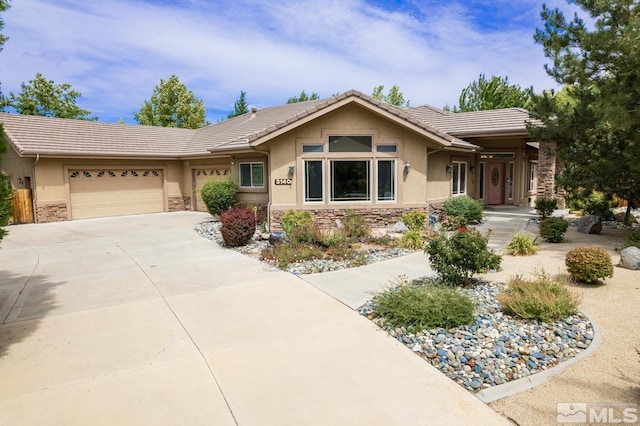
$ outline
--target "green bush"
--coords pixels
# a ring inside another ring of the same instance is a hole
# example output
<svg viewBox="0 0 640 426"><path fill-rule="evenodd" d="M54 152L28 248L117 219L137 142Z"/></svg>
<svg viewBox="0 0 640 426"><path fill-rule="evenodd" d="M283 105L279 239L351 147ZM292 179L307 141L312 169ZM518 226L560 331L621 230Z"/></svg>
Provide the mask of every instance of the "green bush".
<svg viewBox="0 0 640 426"><path fill-rule="evenodd" d="M543 220L549 217L553 214L553 211L557 209L557 201L554 199L540 198L535 201L535 208L539 215Z"/></svg>
<svg viewBox="0 0 640 426"><path fill-rule="evenodd" d="M234 247L246 245L252 238L256 229L256 221L255 212L250 209L242 207L233 207L221 213L220 218L222 224L220 231L226 245L230 247Z"/></svg>
<svg viewBox="0 0 640 426"><path fill-rule="evenodd" d="M508 252L515 256L526 256L533 255L539 250L535 243L533 236L521 232L517 232L511 239L506 247Z"/></svg>
<svg viewBox="0 0 640 426"><path fill-rule="evenodd" d="M315 225L306 223L293 227L287 234L287 240L292 243L302 243L300 244L309 243L315 243L317 240L317 231Z"/></svg>
<svg viewBox="0 0 640 426"><path fill-rule="evenodd" d="M580 297L569 290L563 282L552 279L547 273L539 272L533 280L527 280L520 276L516 276L508 281L506 290L499 295L498 300L502 306L502 310L507 314L529 320L536 320L550 322L568 317L577 313L580 302Z"/></svg>
<svg viewBox="0 0 640 426"><path fill-rule="evenodd" d="M571 250L566 254L565 264L569 272L574 279L581 282L591 283L600 279L613 276L613 267L611 257L605 250L597 247L587 246L583 246Z"/></svg>
<svg viewBox="0 0 640 426"><path fill-rule="evenodd" d="M444 211L448 216L461 217L465 218L468 223L472 224L481 222L483 215L483 204L467 196L458 196L460 197L455 197L448 200L444 203Z"/></svg>
<svg viewBox="0 0 640 426"><path fill-rule="evenodd" d="M564 239L564 235L567 230L569 225L567 221L561 218L551 217L543 220L540 224L540 236L549 242L556 243L561 243Z"/></svg>
<svg viewBox="0 0 640 426"><path fill-rule="evenodd" d="M409 331L417 332L436 327L449 328L472 323L474 319L473 315L474 303L468 296L461 294L459 290L431 283L426 285L408 285L404 282L404 285L397 285L383 292L376 294L373 298L373 314L384 319L391 327L404 327Z"/></svg>
<svg viewBox="0 0 640 426"><path fill-rule="evenodd" d="M427 217L425 213L421 211L417 210L412 210L404 213L401 219L404 224L411 230L418 230L421 232L423 232L425 228Z"/></svg>
<svg viewBox="0 0 640 426"><path fill-rule="evenodd" d="M447 216L441 223L442 230L449 231L453 231L460 228L467 227L469 223L466 218L462 217L451 216Z"/></svg>
<svg viewBox="0 0 640 426"><path fill-rule="evenodd" d="M346 239L344 233L337 231L330 231L316 230L315 237L315 241L321 245L325 247L332 247L340 245L344 243Z"/></svg>
<svg viewBox="0 0 640 426"><path fill-rule="evenodd" d="M501 257L491 252L488 248L488 235L483 235L478 230L462 227L450 233L442 232L428 239L425 250L428 255L431 266L442 278L444 282L451 285L469 284L474 273L485 273L491 269L497 269L501 262Z"/></svg>
<svg viewBox="0 0 640 426"><path fill-rule="evenodd" d="M640 230L636 229L631 231L630 231L626 234L625 239L626 247L634 246L640 248Z"/></svg>
<svg viewBox="0 0 640 426"><path fill-rule="evenodd" d="M424 249L424 233L422 229L411 229L402 235L398 243L399 247L405 248L411 250L417 250Z"/></svg>
<svg viewBox="0 0 640 426"><path fill-rule="evenodd" d="M344 222L342 231L349 240L357 239L367 237L370 235L370 230L366 223L365 216L359 215L353 211L349 210L346 217Z"/></svg>
<svg viewBox="0 0 640 426"><path fill-rule="evenodd" d="M570 208L581 212L586 215L596 215L605 220L612 219L614 216L612 210L613 205L612 196L607 196L604 192L594 191L587 193L584 191L579 191L570 197L567 202Z"/></svg>
<svg viewBox="0 0 640 426"><path fill-rule="evenodd" d="M315 224L314 218L311 212L303 210L288 210L280 219L280 225L284 231L288 234L292 232L294 228L299 228L303 227L308 228L314 228Z"/></svg>
<svg viewBox="0 0 640 426"><path fill-rule="evenodd" d="M324 257L324 251L315 245L304 244L288 243L286 244L278 244L265 248L261 253L261 260L270 261L275 262L279 269L285 269L292 263L308 260L321 259Z"/></svg>
<svg viewBox="0 0 640 426"><path fill-rule="evenodd" d="M236 204L236 194L239 188L238 182L230 179L220 181L211 181L206 183L201 190L201 196L210 214L214 216L220 215L223 212Z"/></svg>

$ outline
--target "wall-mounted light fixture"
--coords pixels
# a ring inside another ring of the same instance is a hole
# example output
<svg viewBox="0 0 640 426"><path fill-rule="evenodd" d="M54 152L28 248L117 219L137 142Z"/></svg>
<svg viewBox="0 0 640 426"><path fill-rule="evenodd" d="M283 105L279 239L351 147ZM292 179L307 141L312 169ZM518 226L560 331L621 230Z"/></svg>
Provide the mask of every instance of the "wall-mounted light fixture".
<svg viewBox="0 0 640 426"><path fill-rule="evenodd" d="M404 166L404 172L408 174L410 172L411 168L411 166L409 162L407 161L405 161Z"/></svg>
<svg viewBox="0 0 640 426"><path fill-rule="evenodd" d="M17 180L17 182L20 186L21 185L23 184L23 180L20 176Z"/></svg>
<svg viewBox="0 0 640 426"><path fill-rule="evenodd" d="M475 164L471 164L470 167L470 172L473 173L474 173L475 169Z"/></svg>
<svg viewBox="0 0 640 426"><path fill-rule="evenodd" d="M447 164L446 167L446 171L447 173L451 173L453 171L453 167L452 164Z"/></svg>
<svg viewBox="0 0 640 426"><path fill-rule="evenodd" d="M293 175L295 171L295 166L293 162L292 161L289 165L289 167L288 171L290 175Z"/></svg>

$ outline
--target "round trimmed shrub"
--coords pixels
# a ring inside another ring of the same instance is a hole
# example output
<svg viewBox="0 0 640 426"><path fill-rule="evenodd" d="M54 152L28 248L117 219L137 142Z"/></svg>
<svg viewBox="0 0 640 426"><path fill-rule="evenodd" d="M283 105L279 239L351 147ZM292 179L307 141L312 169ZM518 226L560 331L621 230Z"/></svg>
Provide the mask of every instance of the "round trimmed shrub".
<svg viewBox="0 0 640 426"><path fill-rule="evenodd" d="M561 218L556 217L552 217L543 220L540 224L540 236L549 242L556 243L561 243L564 239L564 235L567 230L569 225L567 221Z"/></svg>
<svg viewBox="0 0 640 426"><path fill-rule="evenodd" d="M239 186L235 180L230 179L226 179L221 181L211 181L206 183L201 190L201 196L210 214L216 216L228 209L236 203L236 193L238 192Z"/></svg>
<svg viewBox="0 0 640 426"><path fill-rule="evenodd" d="M447 200L444 204L444 211L448 216L463 217L469 223L478 223L482 221L483 213L483 204L467 196L459 196Z"/></svg>
<svg viewBox="0 0 640 426"><path fill-rule="evenodd" d="M611 257L605 250L597 247L589 246L583 246L571 250L566 254L565 264L569 272L574 279L581 282L591 283L598 280L613 276L613 267Z"/></svg>
<svg viewBox="0 0 640 426"><path fill-rule="evenodd" d="M535 208L540 216L543 220L547 218L553 214L553 211L557 209L557 200L553 199L542 198L535 200Z"/></svg>
<svg viewBox="0 0 640 426"><path fill-rule="evenodd" d="M252 238L256 229L256 218L253 210L243 207L233 207L223 212L220 216L220 220L222 224L220 231L226 245L232 247L245 246Z"/></svg>

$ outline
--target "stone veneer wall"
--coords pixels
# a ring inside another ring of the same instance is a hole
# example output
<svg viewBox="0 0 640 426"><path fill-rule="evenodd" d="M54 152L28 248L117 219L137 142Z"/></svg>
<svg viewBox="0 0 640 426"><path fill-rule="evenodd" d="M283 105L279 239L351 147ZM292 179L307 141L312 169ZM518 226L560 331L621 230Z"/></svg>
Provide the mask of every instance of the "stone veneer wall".
<svg viewBox="0 0 640 426"><path fill-rule="evenodd" d="M171 212L177 211L181 211L185 210L185 204L184 197L180 196L170 196L172 197L168 197L168 211Z"/></svg>
<svg viewBox="0 0 640 426"><path fill-rule="evenodd" d="M191 197L189 196L183 196L184 210L191 210Z"/></svg>
<svg viewBox="0 0 640 426"><path fill-rule="evenodd" d="M336 227L335 222L338 219L344 223L347 217L349 210L360 216L364 216L367 226L372 228L385 227L392 225L401 220L403 213L415 210L421 210L428 214L430 209L426 208L363 208L361 209L323 209L309 210L314 216L318 228L323 229L332 229ZM287 211L271 211L270 219L271 227L271 231L281 230L280 219Z"/></svg>
<svg viewBox="0 0 640 426"><path fill-rule="evenodd" d="M67 207L66 203L57 203L53 204L39 205L36 208L36 223L44 223L66 221L68 220L68 216Z"/></svg>
<svg viewBox="0 0 640 426"><path fill-rule="evenodd" d="M559 208L565 208L566 204L565 195L564 191L557 191L555 180L556 171L562 167L562 165L555 155L556 143L548 142L539 142L538 165L538 178L537 199L543 198L556 199Z"/></svg>

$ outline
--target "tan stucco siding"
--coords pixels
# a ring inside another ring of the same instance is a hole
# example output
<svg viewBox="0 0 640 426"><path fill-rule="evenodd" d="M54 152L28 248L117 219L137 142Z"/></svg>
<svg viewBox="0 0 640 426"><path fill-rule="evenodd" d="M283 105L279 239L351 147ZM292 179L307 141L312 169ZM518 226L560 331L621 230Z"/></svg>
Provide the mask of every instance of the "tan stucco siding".
<svg viewBox="0 0 640 426"><path fill-rule="evenodd" d="M21 157L11 148L9 148L6 153L0 154L0 171L10 177L12 186L13 188L18 189L23 188L25 177L33 178L33 164L35 160L34 158L25 158ZM18 178L22 179L23 184L18 184Z"/></svg>
<svg viewBox="0 0 640 426"><path fill-rule="evenodd" d="M398 169L399 191L402 203L423 203L427 201L427 150L424 141L412 135L404 136L403 155L399 160ZM404 165L407 161L410 165L410 169L408 173L404 173Z"/></svg>
<svg viewBox="0 0 640 426"><path fill-rule="evenodd" d="M427 189L428 202L437 202L449 198L451 194L450 182L451 178L449 173L447 173L446 168L447 164L449 164L450 154L442 151L440 152L436 152L428 156Z"/></svg>

